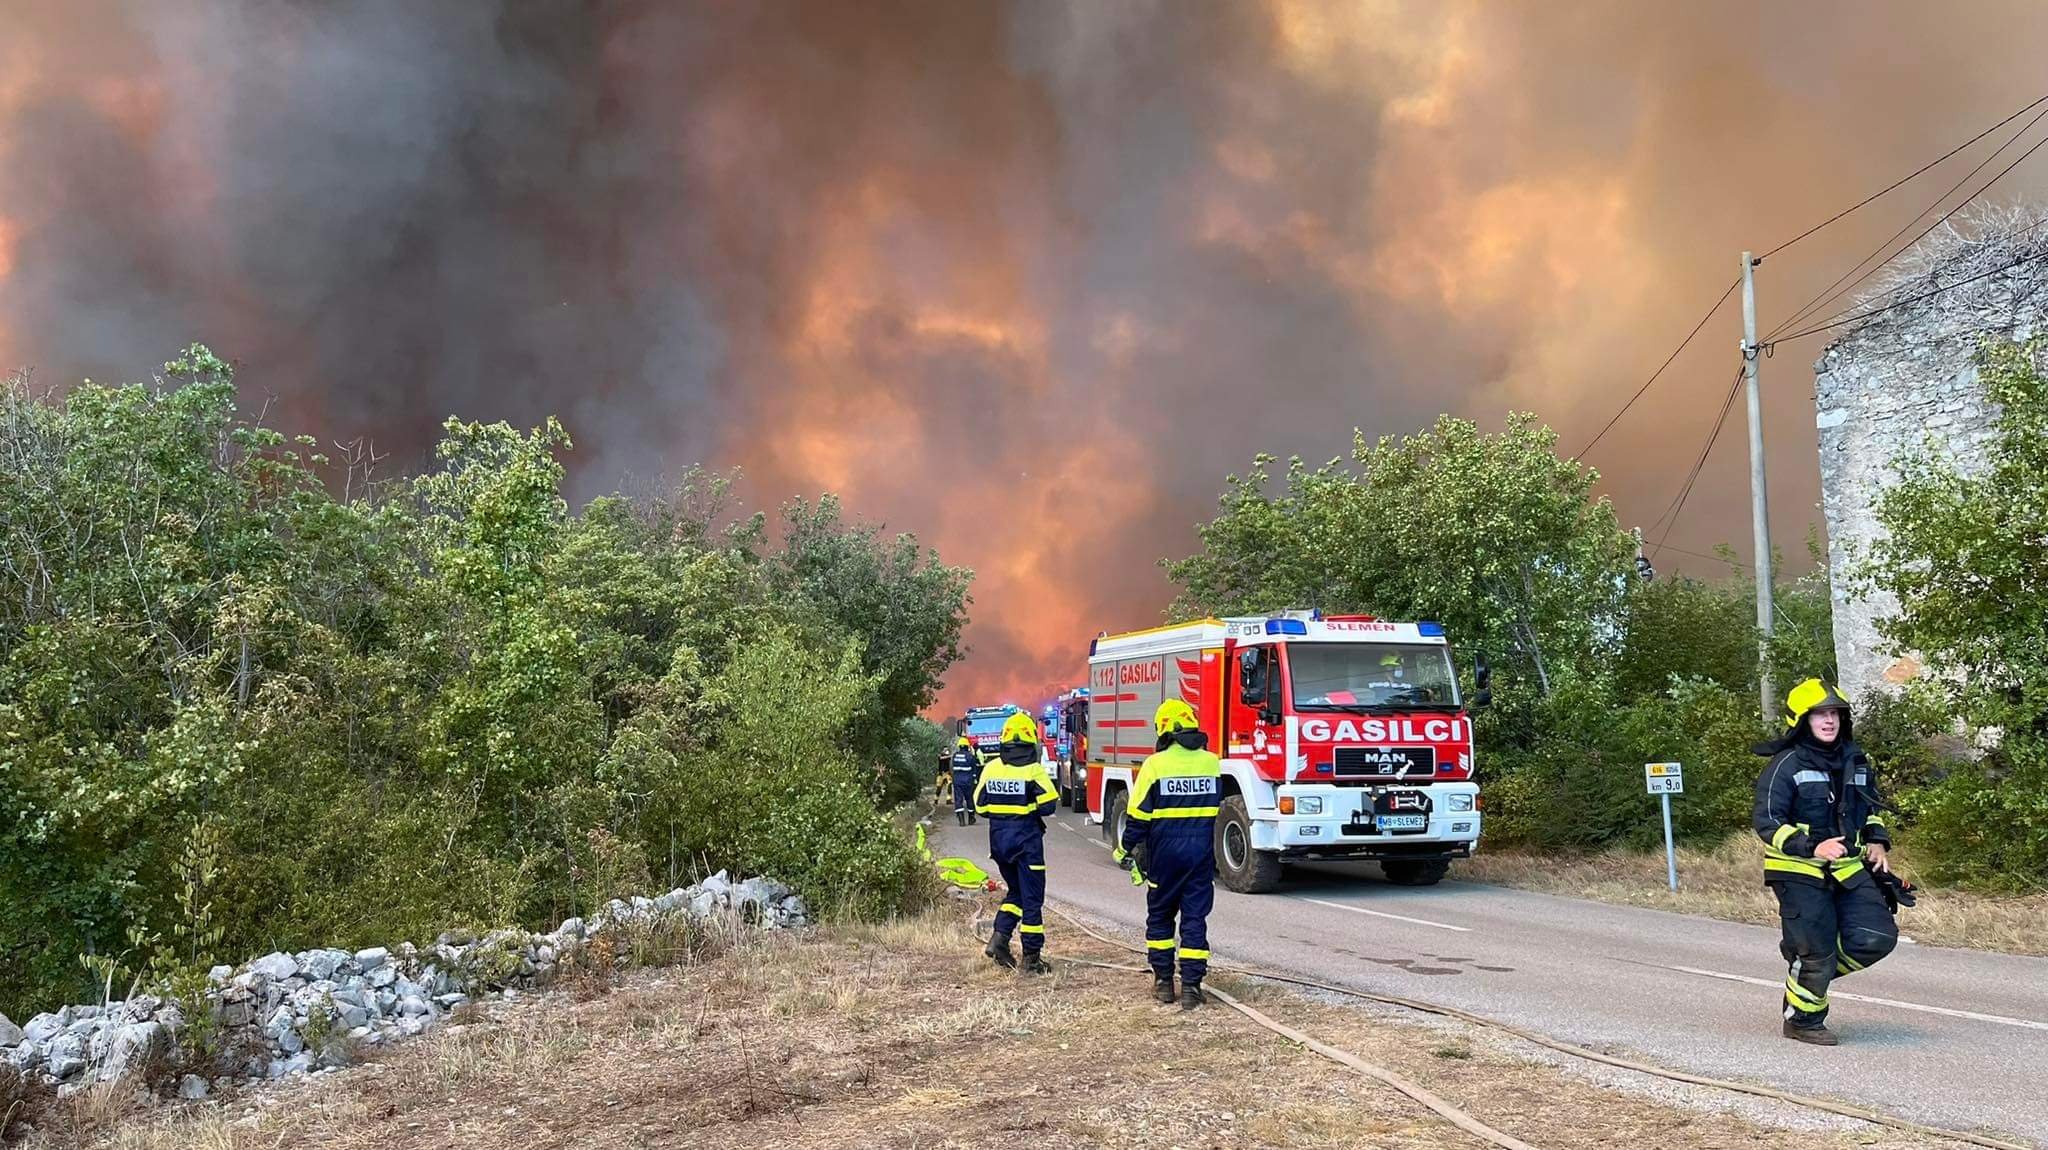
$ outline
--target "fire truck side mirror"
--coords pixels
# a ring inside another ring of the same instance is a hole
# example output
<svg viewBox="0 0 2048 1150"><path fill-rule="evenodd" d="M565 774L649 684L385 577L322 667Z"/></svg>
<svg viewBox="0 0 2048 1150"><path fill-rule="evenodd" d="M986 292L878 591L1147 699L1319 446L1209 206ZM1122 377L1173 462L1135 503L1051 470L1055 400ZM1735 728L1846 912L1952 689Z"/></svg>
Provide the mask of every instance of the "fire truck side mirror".
<svg viewBox="0 0 2048 1150"><path fill-rule="evenodd" d="M1261 673L1263 665L1260 651L1255 649L1242 652L1239 659L1240 694L1242 702L1249 707L1262 707L1265 702L1265 680Z"/></svg>
<svg viewBox="0 0 2048 1150"><path fill-rule="evenodd" d="M1471 698L1467 701L1468 709L1475 710L1484 708L1490 705L1492 698L1490 689L1482 687L1477 690Z"/></svg>
<svg viewBox="0 0 2048 1150"><path fill-rule="evenodd" d="M1475 689L1480 692L1485 692L1490 685L1490 668L1483 654L1476 656L1474 667L1474 681Z"/></svg>

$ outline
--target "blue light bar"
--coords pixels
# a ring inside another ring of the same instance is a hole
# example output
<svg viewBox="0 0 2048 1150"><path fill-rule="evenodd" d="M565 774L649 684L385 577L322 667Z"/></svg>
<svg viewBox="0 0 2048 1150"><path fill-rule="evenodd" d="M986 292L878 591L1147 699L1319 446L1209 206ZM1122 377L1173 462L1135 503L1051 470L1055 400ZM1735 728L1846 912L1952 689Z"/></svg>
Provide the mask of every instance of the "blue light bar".
<svg viewBox="0 0 2048 1150"><path fill-rule="evenodd" d="M1446 634L1442 623L1431 621L1422 621L1417 624L1419 634L1426 637L1442 637Z"/></svg>
<svg viewBox="0 0 2048 1150"><path fill-rule="evenodd" d="M1308 632L1304 621L1296 619L1268 619L1265 623L1265 635L1285 635L1306 636Z"/></svg>

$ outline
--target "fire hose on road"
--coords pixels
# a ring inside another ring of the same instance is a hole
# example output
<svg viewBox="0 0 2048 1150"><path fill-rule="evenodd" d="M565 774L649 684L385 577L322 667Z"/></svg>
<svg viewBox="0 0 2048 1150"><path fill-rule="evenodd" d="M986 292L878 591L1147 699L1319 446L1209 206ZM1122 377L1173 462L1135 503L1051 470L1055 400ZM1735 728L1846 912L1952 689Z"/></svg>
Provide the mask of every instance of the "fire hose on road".
<svg viewBox="0 0 2048 1150"><path fill-rule="evenodd" d="M1288 984L1448 1018L1499 1031L1540 1046L1593 1062L1677 1082L1735 1092L1796 1105L1907 1132L1998 1150L2038 1150L2031 1146L1972 1133L1930 1126L1852 1105L1755 1084L1696 1075L1602 1053L1457 1008L1330 984L1259 968L1211 962L1212 971ZM1469 1132L1493 1144L1515 1150L1536 1150L1526 1143L1490 1127L1442 1099L1388 1071L1277 1023L1221 991L1206 987L1207 992L1264 1027L1297 1042L1316 1053L1386 1083ZM1076 929L1104 943L1134 953L1144 953L1141 947L1105 934L1049 901L1048 908ZM1141 970L1145 968L1069 960L1081 964L1121 970Z"/></svg>

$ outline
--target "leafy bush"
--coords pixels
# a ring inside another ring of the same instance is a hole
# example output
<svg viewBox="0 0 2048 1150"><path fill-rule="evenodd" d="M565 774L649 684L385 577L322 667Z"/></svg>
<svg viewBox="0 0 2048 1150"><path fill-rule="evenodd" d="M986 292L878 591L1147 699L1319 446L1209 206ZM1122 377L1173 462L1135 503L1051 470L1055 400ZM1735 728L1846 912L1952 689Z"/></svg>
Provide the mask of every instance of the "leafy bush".
<svg viewBox="0 0 2048 1150"><path fill-rule="evenodd" d="M649 882L677 885L715 868L779 875L824 907L876 912L902 897L911 863L882 809L904 793L899 764L925 752L912 719L957 653L969 577L916 544L846 520L831 496L786 508L787 539L772 545L762 516L732 517L729 481L694 471L656 498L605 497L574 514L560 494L569 436L553 420L533 431L450 420L434 466L417 477L380 478L364 449L329 457L239 416L229 366L195 345L151 385L32 394L20 379L0 389L0 890L0 1008L12 1013L85 995L82 953L171 984L197 963L271 949L422 938L448 926L547 925Z"/></svg>
<svg viewBox="0 0 2048 1150"><path fill-rule="evenodd" d="M1647 762L1678 761L1685 765L1685 796L1673 803L1674 834L1682 839L1716 842L1748 821L1755 780L1763 762L1749 749L1763 733L1752 697L1697 678L1676 682L1663 694L1629 700L1594 682L1576 682L1558 690L1536 710L1534 733L1523 747L1491 751L1482 746L1479 761L1487 795L1488 833L1494 840L1540 849L1588 849L1614 845L1646 847L1662 841L1660 802L1645 791L1643 768Z"/></svg>
<svg viewBox="0 0 2048 1150"><path fill-rule="evenodd" d="M1996 436L1965 465L1942 451L1927 447L1902 460L1900 480L1880 497L1876 509L1888 543L1866 559L1857 590L1895 595L1900 609L1880 626L1900 651L1918 651L1932 673L1923 685L1957 721L1992 745L1981 761L1960 762L1912 798L1937 875L2004 886L2038 886L2048 872L2048 641L2048 426L2048 344L1988 344L1979 356L1980 379L1998 411Z"/></svg>

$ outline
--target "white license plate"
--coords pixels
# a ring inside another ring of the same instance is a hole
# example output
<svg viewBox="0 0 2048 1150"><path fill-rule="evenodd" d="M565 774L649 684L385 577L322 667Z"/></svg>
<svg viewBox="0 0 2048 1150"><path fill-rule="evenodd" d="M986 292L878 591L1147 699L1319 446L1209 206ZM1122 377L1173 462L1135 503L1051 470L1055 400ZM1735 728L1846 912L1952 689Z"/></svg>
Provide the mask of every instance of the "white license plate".
<svg viewBox="0 0 2048 1150"><path fill-rule="evenodd" d="M1420 814L1397 814L1395 815L1378 815L1375 819L1375 826L1382 831L1421 830L1427 826L1427 816Z"/></svg>

